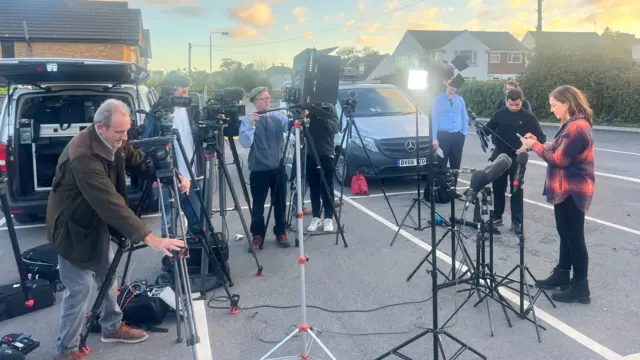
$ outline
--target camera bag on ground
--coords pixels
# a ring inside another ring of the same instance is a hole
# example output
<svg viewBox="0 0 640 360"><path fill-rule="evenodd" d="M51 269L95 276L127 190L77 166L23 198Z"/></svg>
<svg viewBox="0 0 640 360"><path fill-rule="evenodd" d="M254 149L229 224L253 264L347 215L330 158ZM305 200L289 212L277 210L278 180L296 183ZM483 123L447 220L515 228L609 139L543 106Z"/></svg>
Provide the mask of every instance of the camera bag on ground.
<svg viewBox="0 0 640 360"><path fill-rule="evenodd" d="M58 256L55 250L51 244L46 243L25 251L22 254L22 260L26 266L27 272L32 279L45 279L53 285L56 292L60 292L65 289L60 279L58 264Z"/></svg>
<svg viewBox="0 0 640 360"><path fill-rule="evenodd" d="M0 321L12 318L52 306L55 302L54 286L46 280L42 279L32 280L28 278L26 268L21 258L19 245L12 218L9 209L8 200L6 196L6 177L2 176L0 179L0 199L16 263L20 277L20 281L16 283L0 286Z"/></svg>
<svg viewBox="0 0 640 360"><path fill-rule="evenodd" d="M166 329L157 328L164 320L170 308L159 296L150 296L145 283L142 289L132 290L127 286L119 291L117 300L123 313L122 321L129 325L145 329L149 331L166 332ZM99 322L95 322L91 328L91 332L96 333L101 333L101 327Z"/></svg>
<svg viewBox="0 0 640 360"><path fill-rule="evenodd" d="M434 203L444 204L448 203L452 200L451 198L450 187L448 183L447 174L447 167L436 167L435 182L434 186L436 187ZM432 192L430 185L432 184L431 180L427 174L427 180L426 185L424 189L424 200L429 202Z"/></svg>

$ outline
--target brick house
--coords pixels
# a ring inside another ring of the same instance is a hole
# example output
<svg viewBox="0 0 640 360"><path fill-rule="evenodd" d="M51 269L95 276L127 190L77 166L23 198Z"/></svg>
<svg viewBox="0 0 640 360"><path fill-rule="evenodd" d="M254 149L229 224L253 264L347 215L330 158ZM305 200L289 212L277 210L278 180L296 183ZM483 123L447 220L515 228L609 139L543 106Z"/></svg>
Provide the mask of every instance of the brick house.
<svg viewBox="0 0 640 360"><path fill-rule="evenodd" d="M150 32L143 28L141 9L129 9L127 2L92 1L80 0L3 0L0 15L0 58L58 57L63 58L84 58L128 61L147 67L151 58L150 39Z"/></svg>
<svg viewBox="0 0 640 360"><path fill-rule="evenodd" d="M391 56L383 61L371 74L368 78L373 78L386 75L401 69L417 68L419 59L426 56L440 60L450 61L460 54L470 66L462 74L466 80L483 80L512 78L523 72L526 67L529 49L508 32L497 32L469 31L465 30L455 31L408 30L403 37Z"/></svg>

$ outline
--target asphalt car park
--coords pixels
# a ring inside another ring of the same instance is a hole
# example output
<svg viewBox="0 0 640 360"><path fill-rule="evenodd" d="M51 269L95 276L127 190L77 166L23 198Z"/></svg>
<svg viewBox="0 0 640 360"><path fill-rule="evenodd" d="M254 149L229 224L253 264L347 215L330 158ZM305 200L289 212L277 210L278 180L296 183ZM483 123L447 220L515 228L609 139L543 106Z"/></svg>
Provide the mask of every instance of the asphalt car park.
<svg viewBox="0 0 640 360"><path fill-rule="evenodd" d="M509 327L499 305L492 301L478 305L468 304L447 325L447 331L491 359L562 359L571 360L620 359L640 352L637 338L640 321L636 301L640 294L635 277L638 265L640 227L637 223L640 171L631 165L639 160L638 142L640 134L596 130L596 193L585 229L590 255L590 281L592 300L590 305L551 304L542 296L536 303L539 322L548 330L541 332L542 343L538 342L533 324L509 314L513 327ZM397 228L381 190L375 181L369 181L371 196L353 197L347 187L341 213L349 246L335 245L335 235L313 236L304 243L308 259L306 279L308 304L326 309L309 308L308 321L318 332L320 338L337 359L373 359L432 324L431 281L425 265L409 283L405 279L430 249L430 230L415 231L406 226L393 246L388 246ZM231 316L226 309L213 309L205 303L207 332L199 335L208 339L214 360L259 359L300 323L299 308L272 308L297 306L300 302L298 248L281 249L270 235L258 255L265 271L265 277L255 277L256 263L247 252L245 240L231 241L231 273L236 285L230 290L240 295L241 314ZM545 278L557 260L558 243L552 208L541 195L545 168L532 153L525 180L525 213L526 263L536 277ZM101 344L97 335L89 338L93 352L88 359L128 358L135 353L137 359L167 358L190 359L190 352L184 343L176 344L175 320L170 314L161 326L168 329L168 333L152 333L148 341L137 345ZM52 358L58 327L60 294L58 304L53 307L0 323L0 333L30 332L42 345L30 356L34 359ZM501 234L495 237L495 265L498 274L504 274L518 263L517 237L508 231L508 219ZM402 217L415 196L416 183L414 178L383 180L397 219ZM153 281L160 271L161 254L147 248L134 253L130 280L145 278ZM455 291L469 288L463 284L438 292L440 325L467 296ZM22 250L46 242L42 223L16 224ZM468 134L462 166L477 168L485 167L487 161L474 134ZM10 248L6 246L0 249L0 262L3 284L18 280ZM404 350L408 356L418 359L431 358L432 337L425 337ZM300 337L288 342L276 356L298 355L301 347ZM450 244L445 240L439 248L438 264L447 272ZM474 229L463 228L464 242L473 257L475 246ZM236 213L229 213L228 226L231 234L243 233ZM446 338L443 342L447 357L451 356L457 348ZM347 310L365 310L407 302L414 302L369 312L343 312ZM153 228L159 230L159 219L153 215L145 218ZM444 217L449 217L449 204L442 204L436 210ZM318 358L327 358L317 346L311 352ZM211 301L211 307L227 307L225 301ZM517 300L517 292L504 292L509 300ZM3 221L0 236L6 241L8 234ZM460 186L467 186L468 176L462 175ZM477 359L468 351L460 359ZM446 230L438 225L435 230L440 237ZM545 127L551 137L558 128ZM429 210L423 205L423 224ZM223 295L217 289L208 299ZM463 204L457 200L457 217ZM221 226L219 218L214 217L214 226ZM246 159L246 151L240 148L241 158ZM247 221L250 217L245 207L243 213ZM274 306L251 309L263 305Z"/></svg>

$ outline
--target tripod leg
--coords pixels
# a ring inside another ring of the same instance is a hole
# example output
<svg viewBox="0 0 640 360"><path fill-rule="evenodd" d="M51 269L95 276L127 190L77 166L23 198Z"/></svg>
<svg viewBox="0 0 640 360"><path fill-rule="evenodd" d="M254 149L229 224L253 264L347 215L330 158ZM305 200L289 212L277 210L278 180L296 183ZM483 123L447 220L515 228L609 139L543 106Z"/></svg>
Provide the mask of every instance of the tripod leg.
<svg viewBox="0 0 640 360"><path fill-rule="evenodd" d="M429 257L430 259L431 253L436 250L435 249L431 249L423 259L414 269L407 278L406 280L407 282L411 280L411 279L417 272L422 265L427 262L431 263L430 262ZM448 229L447 232L440 238L436 244L436 249L443 240L444 240L447 235L449 231ZM450 281L449 277L441 271L442 270L437 269L445 278L448 281Z"/></svg>
<svg viewBox="0 0 640 360"><path fill-rule="evenodd" d="M400 226L398 223L395 213L388 197L384 186L372 161L368 150L365 145L357 125L355 121L352 118L350 121L361 143L369 163L374 172L374 174L381 188L384 197L390 210L396 224L396 225Z"/></svg>
<svg viewBox="0 0 640 360"><path fill-rule="evenodd" d="M390 244L392 247L402 229L404 223L409 216L410 216L411 212L418 202L420 200L415 199L414 200L406 213L402 219L399 226L398 227Z"/></svg>
<svg viewBox="0 0 640 360"><path fill-rule="evenodd" d="M120 240L118 247L113 259L95 300L93 305L85 322L85 327L83 333L81 334L79 347L80 351L87 353L90 351L86 343L91 328L97 320L102 303L106 295L109 290L109 286L113 281L116 272L126 247L124 240Z"/></svg>
<svg viewBox="0 0 640 360"><path fill-rule="evenodd" d="M221 169L223 172L227 182L232 198L234 202L235 210L237 211L248 241L251 252L256 262L258 269L257 275L262 277L263 273L263 268L259 261L255 250L252 245L251 233L250 232L240 206L235 188L229 174L226 164L222 163ZM221 188L220 191L224 191Z"/></svg>
<svg viewBox="0 0 640 360"><path fill-rule="evenodd" d="M232 154L238 175L240 179L241 189L250 212L251 214L252 209L250 197L244 176L242 167L240 161L239 155L238 155L236 146L235 141L232 137L227 137L228 141Z"/></svg>
<svg viewBox="0 0 640 360"><path fill-rule="evenodd" d="M527 290L527 295L529 300L530 306L531 311L536 331L537 336L539 343L542 343L540 333L538 326L537 317L535 313L535 306L529 290L529 285L527 281L526 276L523 276L523 282L524 282L523 286L526 286ZM524 305L521 305L521 310L523 306ZM521 272L525 272L522 270L521 268Z"/></svg>

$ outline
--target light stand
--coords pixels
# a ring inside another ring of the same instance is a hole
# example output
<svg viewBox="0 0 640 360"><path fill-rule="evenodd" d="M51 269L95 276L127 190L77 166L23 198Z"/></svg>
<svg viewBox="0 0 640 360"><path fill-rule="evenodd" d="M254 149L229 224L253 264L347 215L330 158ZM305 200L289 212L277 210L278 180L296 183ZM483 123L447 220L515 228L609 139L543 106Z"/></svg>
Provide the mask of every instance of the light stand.
<svg viewBox="0 0 640 360"><path fill-rule="evenodd" d="M300 271L301 299L301 320L300 324L296 329L260 359L265 360L296 335L302 333L301 347L302 353L298 355L280 358L277 360L283 360L316 359L309 354L314 340L331 360L337 360L328 349L313 332L313 328L308 325L307 318L306 298L305 277L305 266L308 260L304 251L304 241L300 241L298 262ZM297 235L299 239L303 239L303 220L304 216L302 210L302 196L297 196L297 209L298 213L297 224ZM301 172L301 158L300 151L296 151L296 185L298 189L302 189ZM302 124L300 120L296 120L294 124L295 131L296 145L300 144L300 133Z"/></svg>
<svg viewBox="0 0 640 360"><path fill-rule="evenodd" d="M429 334L433 335L433 359L438 360L441 354L443 359L447 359L442 344L442 337L448 338L459 345L460 347L450 359L456 359L464 352L468 350L480 358L486 360L486 356L466 344L439 326L438 317L438 280L436 248L437 244L435 226L431 226L431 245L432 249L431 258L431 263L432 267L430 271L432 283L432 311L433 323L432 328L428 328L382 355L374 360L381 360L393 355L406 360L413 360L399 351L421 338ZM429 147L427 166L428 166L429 183L427 187L432 191L430 198L430 219L432 224L435 224L436 219L435 204L435 163L434 165L435 153L433 147ZM425 71L424 77L425 79L425 88L427 75ZM431 129L431 119L429 122L429 129Z"/></svg>

